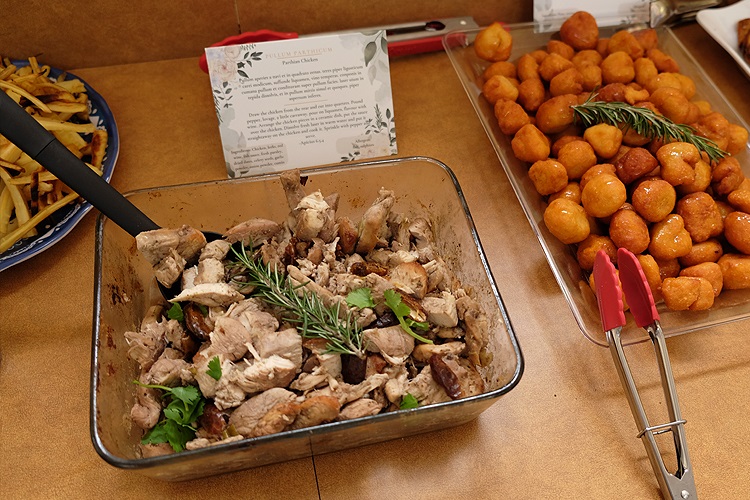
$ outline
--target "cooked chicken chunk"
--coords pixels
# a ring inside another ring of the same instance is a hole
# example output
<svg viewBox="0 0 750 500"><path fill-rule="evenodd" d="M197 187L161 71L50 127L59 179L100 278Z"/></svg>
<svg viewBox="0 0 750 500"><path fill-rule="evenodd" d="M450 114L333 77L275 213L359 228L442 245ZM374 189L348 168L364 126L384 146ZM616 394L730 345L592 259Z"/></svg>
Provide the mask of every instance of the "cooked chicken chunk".
<svg viewBox="0 0 750 500"><path fill-rule="evenodd" d="M383 386L388 381L389 377L387 374L374 374L367 378L359 384L353 385L342 382L331 380L328 387L316 391L312 394L319 395L330 395L336 397L342 405L361 398L375 389Z"/></svg>
<svg viewBox="0 0 750 500"><path fill-rule="evenodd" d="M261 358L267 358L274 355L279 356L292 362L297 368L297 370L301 369L303 352L302 347L302 338L294 327L280 331L267 332L257 337L253 340L253 344L258 353Z"/></svg>
<svg viewBox="0 0 750 500"><path fill-rule="evenodd" d="M341 250L344 254L349 255L354 253L358 237L358 232L356 227L348 217L341 217L337 219L339 241L341 246Z"/></svg>
<svg viewBox="0 0 750 500"><path fill-rule="evenodd" d="M451 328L458 325L458 318L455 297L449 292L442 292L440 297L430 296L423 299L421 303L422 307L427 314L427 318L430 323L440 327L446 327Z"/></svg>
<svg viewBox="0 0 750 500"><path fill-rule="evenodd" d="M311 397L299 404L299 411L295 419L287 428L290 430L314 426L335 420L339 414L340 404L337 398L330 396L321 395Z"/></svg>
<svg viewBox="0 0 750 500"><path fill-rule="evenodd" d="M199 261L207 259L216 259L220 261L225 259L231 248L231 243L223 239L219 239L208 242L202 250L199 257Z"/></svg>
<svg viewBox="0 0 750 500"><path fill-rule="evenodd" d="M223 236L226 241L230 243L242 242L244 246L258 246L281 231L281 226L277 223L268 219L258 218L252 218L231 228L225 232Z"/></svg>
<svg viewBox="0 0 750 500"><path fill-rule="evenodd" d="M449 354L458 356L465 351L466 346L463 342L455 341L439 344L421 344L416 346L412 354L415 360L422 363L427 363L432 355L436 354L443 356Z"/></svg>
<svg viewBox="0 0 750 500"><path fill-rule="evenodd" d="M246 438L243 436L240 435L236 436L231 436L224 439L216 440L210 440L206 438L198 438L187 442L185 446L186 450L194 450L222 444L224 444L239 441Z"/></svg>
<svg viewBox="0 0 750 500"><path fill-rule="evenodd" d="M128 357L137 362L143 371L147 371L159 357L165 349L167 340L167 331L170 320L158 321L163 308L160 306L152 306L141 323L139 331L123 333L128 346Z"/></svg>
<svg viewBox="0 0 750 500"><path fill-rule="evenodd" d="M154 267L154 274L157 281L166 287L171 287L180 277L185 268L187 261L174 249L169 249L169 253L158 263Z"/></svg>
<svg viewBox="0 0 750 500"><path fill-rule="evenodd" d="M289 403L294 401L296 397L294 393L282 388L272 388L257 395L249 399L233 411L229 419L229 425L232 425L238 433L246 437L253 437L261 434L256 434L255 430L262 418L276 405L282 403Z"/></svg>
<svg viewBox="0 0 750 500"><path fill-rule="evenodd" d="M160 417L162 408L161 403L160 390L139 386L136 387L136 404L132 407L130 415L134 423L139 427L145 430L149 430L157 424ZM141 378L141 383L147 383L145 374Z"/></svg>
<svg viewBox="0 0 750 500"><path fill-rule="evenodd" d="M280 175L280 180L285 193L289 210L292 211L296 209L300 202L306 195L306 193L301 183L300 174L299 169L285 170Z"/></svg>
<svg viewBox="0 0 750 500"><path fill-rule="evenodd" d="M337 420L350 420L378 414L382 410L382 405L378 402L372 399L366 398L362 398L348 404L341 409L339 414Z"/></svg>
<svg viewBox="0 0 750 500"><path fill-rule="evenodd" d="M428 220L423 218L416 218L409 227L410 233L414 239L414 244L419 256L419 262L425 263L435 259L436 253L434 247L434 237L431 226Z"/></svg>
<svg viewBox="0 0 750 500"><path fill-rule="evenodd" d="M204 283L202 284L197 284L191 288L184 290L178 295L169 301L172 302L182 302L191 301L203 305L211 307L216 306L226 306L244 299L244 295L237 291L226 283Z"/></svg>
<svg viewBox="0 0 750 500"><path fill-rule="evenodd" d="M194 285L206 283L219 283L224 281L224 277L225 271L223 263L219 260L214 258L205 258L207 259L200 260L197 269L197 274L194 280Z"/></svg>
<svg viewBox="0 0 750 500"><path fill-rule="evenodd" d="M145 378L146 383L154 385L161 385L169 387L185 384L185 379L192 379L192 376L187 371L190 365L183 359L177 359L161 358L152 365ZM183 376L183 370L186 372Z"/></svg>
<svg viewBox="0 0 750 500"><path fill-rule="evenodd" d="M142 232L136 236L136 242L138 250L149 262L153 266L155 266L170 254L170 250L174 250L184 259L189 262L193 261L200 251L206 244L206 239L202 232L184 224L180 229L170 229L164 228Z"/></svg>
<svg viewBox="0 0 750 500"><path fill-rule="evenodd" d="M205 356L210 358L216 355L223 355L225 358L233 361L242 358L248 351L247 344L253 340L253 336L250 330L237 319L229 317L221 317L216 320L215 328L210 335L211 344L204 353Z"/></svg>
<svg viewBox="0 0 750 500"><path fill-rule="evenodd" d="M227 376L227 381L235 384L244 390L248 394L252 394L276 387L285 387L289 385L296 375L297 367L293 362L289 360L276 355L273 355L267 358L256 359L252 362L245 360L246 365L243 370L239 364L237 370L231 371Z"/></svg>
<svg viewBox="0 0 750 500"><path fill-rule="evenodd" d="M468 358L475 366L484 366L487 360L483 354L489 341L489 321L477 302L469 296L466 295L456 300L456 304L459 318L465 322L465 338L468 350Z"/></svg>
<svg viewBox="0 0 750 500"><path fill-rule="evenodd" d="M419 299L423 298L427 291L428 276L423 266L415 261L413 262L406 262L398 265L391 270L389 278L394 285L401 290Z"/></svg>
<svg viewBox="0 0 750 500"><path fill-rule="evenodd" d="M385 224L391 209L395 201L394 192L381 188L379 192L379 196L367 210L360 222L358 230L359 235L356 247L356 253L365 254L373 250L380 239L380 234Z"/></svg>
<svg viewBox="0 0 750 500"><path fill-rule="evenodd" d="M330 219L331 212L330 207L319 190L313 193L304 197L299 203L293 212L295 220L293 229L294 233L298 240L308 242L319 235L321 231Z"/></svg>
<svg viewBox="0 0 750 500"><path fill-rule="evenodd" d="M408 356L414 349L415 342L413 337L408 334L398 325L389 327L368 329L362 332L363 343L366 349L371 352L377 352L389 357L404 358Z"/></svg>
<svg viewBox="0 0 750 500"><path fill-rule="evenodd" d="M406 392L415 397L418 401L420 406L441 402L452 401L443 387L434 380L430 365L426 365L419 374L407 383Z"/></svg>

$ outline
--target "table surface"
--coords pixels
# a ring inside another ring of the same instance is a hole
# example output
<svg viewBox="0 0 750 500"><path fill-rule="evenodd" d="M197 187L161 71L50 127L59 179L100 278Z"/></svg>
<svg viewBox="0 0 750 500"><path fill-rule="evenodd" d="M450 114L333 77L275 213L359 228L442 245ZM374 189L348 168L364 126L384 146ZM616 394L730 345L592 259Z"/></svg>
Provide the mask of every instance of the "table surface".
<svg viewBox="0 0 750 500"><path fill-rule="evenodd" d="M181 484L162 482L110 466L94 452L89 433L89 383L94 270L94 210L69 235L51 249L2 273L0 282L0 495L4 498L130 498L155 497L214 498L241 495L256 498L535 498L659 498L659 491L608 351L586 340L578 328L498 160L444 52L392 60L391 67L399 156L425 155L443 161L454 170L463 189L498 286L511 317L525 358L525 371L519 384L471 423L451 429ZM226 177L208 81L193 58L79 70L75 72L105 96L118 122L122 147L112 182L119 191ZM668 339L668 344L699 496L712 499L747 497L750 480L750 427L745 422L750 410L750 337L742 334L749 326L743 322ZM749 82L728 55L695 23L674 30L746 122L750 122ZM627 348L646 408L664 410L652 349L647 343Z"/></svg>

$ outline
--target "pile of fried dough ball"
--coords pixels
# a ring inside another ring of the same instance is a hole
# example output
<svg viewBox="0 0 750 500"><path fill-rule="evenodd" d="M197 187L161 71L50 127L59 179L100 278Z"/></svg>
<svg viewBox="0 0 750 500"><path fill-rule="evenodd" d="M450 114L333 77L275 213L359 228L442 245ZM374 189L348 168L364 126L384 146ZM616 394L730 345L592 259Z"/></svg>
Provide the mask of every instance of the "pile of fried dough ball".
<svg viewBox="0 0 750 500"><path fill-rule="evenodd" d="M745 178L738 160L732 156L713 162L693 145L685 142L666 143L639 135L625 125L597 124L584 130L575 120L571 106L585 102L597 90L597 101L622 102L650 109L676 122L691 125L698 135L709 138L731 155L745 151L749 131L713 110L708 102L697 99L694 81L680 73L676 61L658 48L657 33L652 29L618 31L609 38L601 38L593 15L580 11L568 18L544 48L522 55L511 63L512 34L497 22L480 31L473 45L477 57L490 62L482 76L482 95L492 104L501 132L512 137L511 146L516 158L529 164L528 174L538 193L548 200L543 220L551 233L565 244L575 244L578 263L584 272L592 271L595 254L603 249L616 265L617 248L624 247L637 255L657 302L662 300L671 310L703 310L711 308L722 290L750 288L750 179Z"/></svg>

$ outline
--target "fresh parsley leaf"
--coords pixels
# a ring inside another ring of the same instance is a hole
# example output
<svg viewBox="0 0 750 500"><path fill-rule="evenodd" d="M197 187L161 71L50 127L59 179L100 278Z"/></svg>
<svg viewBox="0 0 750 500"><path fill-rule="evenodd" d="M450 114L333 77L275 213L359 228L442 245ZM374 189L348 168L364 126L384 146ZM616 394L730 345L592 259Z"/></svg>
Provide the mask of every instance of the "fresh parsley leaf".
<svg viewBox="0 0 750 500"><path fill-rule="evenodd" d="M179 302L175 302L168 311L167 315L169 319L174 319L178 321L184 321L184 316L182 308Z"/></svg>
<svg viewBox="0 0 750 500"><path fill-rule="evenodd" d="M170 397L170 402L163 410L163 419L153 428L145 434L141 442L145 444L155 444L168 442L175 452L183 451L187 442L195 438L196 429L193 425L203 413L206 400L195 386L176 387L172 388L166 386L143 384L137 380L133 382L144 387L159 389L165 392L164 397Z"/></svg>
<svg viewBox="0 0 750 500"><path fill-rule="evenodd" d="M400 405L400 409L409 409L418 408L419 406L418 399L417 401L416 397L409 393L406 393L402 398Z"/></svg>
<svg viewBox="0 0 750 500"><path fill-rule="evenodd" d="M364 288L355 289L347 295L346 299L347 305L357 307L361 309L374 307L375 303L372 297L371 292L369 288L364 287Z"/></svg>
<svg viewBox="0 0 750 500"><path fill-rule="evenodd" d="M402 329L407 333L416 339L424 343L433 344L432 340L422 337L412 330L412 326L426 330L428 327L427 323L415 321L409 317L411 310L403 301L399 293L392 289L389 289L384 292L385 303L393 312L397 318Z"/></svg>
<svg viewBox="0 0 750 500"><path fill-rule="evenodd" d="M222 377L221 363L219 357L215 355L208 363L208 370L205 372L214 379L218 381Z"/></svg>
<svg viewBox="0 0 750 500"><path fill-rule="evenodd" d="M202 304L196 304L200 311L203 316L208 316L209 314L209 312L208 307Z"/></svg>

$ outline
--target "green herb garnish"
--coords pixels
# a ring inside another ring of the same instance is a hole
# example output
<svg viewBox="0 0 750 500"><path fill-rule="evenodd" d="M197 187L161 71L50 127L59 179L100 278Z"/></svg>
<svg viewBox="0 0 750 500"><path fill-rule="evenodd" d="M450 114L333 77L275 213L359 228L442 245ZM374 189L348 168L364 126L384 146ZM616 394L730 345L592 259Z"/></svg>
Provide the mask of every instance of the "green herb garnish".
<svg viewBox="0 0 750 500"><path fill-rule="evenodd" d="M171 400L167 407L163 409L163 419L158 422L156 426L147 432L140 442L144 444L156 444L168 442L175 452L183 451L187 442L195 438L196 429L193 425L202 414L206 401L196 386L176 387L172 388L164 386L144 384L134 379L134 383L143 387L158 389L165 391L164 397L169 396Z"/></svg>
<svg viewBox="0 0 750 500"><path fill-rule="evenodd" d="M219 357L215 355L208 363L208 370L205 372L214 379L218 381L222 375L221 363Z"/></svg>
<svg viewBox="0 0 750 500"><path fill-rule="evenodd" d="M184 321L184 314L180 303L174 302L170 308L167 313L168 319L174 319L181 322Z"/></svg>
<svg viewBox="0 0 750 500"><path fill-rule="evenodd" d="M400 405L400 409L409 409L418 408L419 404L417 398L410 393L406 393L402 398Z"/></svg>
<svg viewBox="0 0 750 500"><path fill-rule="evenodd" d="M353 307L357 307L361 309L375 307L375 303L372 297L370 289L365 287L365 288L356 289L349 293L346 298L346 301L348 305Z"/></svg>
<svg viewBox="0 0 750 500"><path fill-rule="evenodd" d="M402 300L400 294L392 289L389 289L384 292L385 303L393 312L397 318L402 329L407 333L416 339L424 343L433 344L433 341L422 337L412 330L412 326L426 331L430 326L425 322L418 322L409 317L411 310Z"/></svg>
<svg viewBox="0 0 750 500"><path fill-rule="evenodd" d="M295 286L289 277L269 265L264 265L248 256L243 245L240 251L232 249L239 260L238 264L247 272L248 281L243 284L255 286L252 296L260 298L270 305L278 307L285 311L285 319L298 325L304 338L326 339L328 352L354 355L362 359L366 356L362 345L361 330L350 310L341 311L342 304L338 302L332 307L326 306L318 295L308 291L302 286Z"/></svg>
<svg viewBox="0 0 750 500"><path fill-rule="evenodd" d="M653 139L657 138L666 143L676 141L690 143L707 154L712 163L730 155L723 150L712 140L698 135L694 128L685 124L679 124L647 108L635 106L622 102L614 102L596 101L597 95L594 91L583 104L571 106L577 116L586 128L599 123L605 123L619 127L626 125L640 135Z"/></svg>

